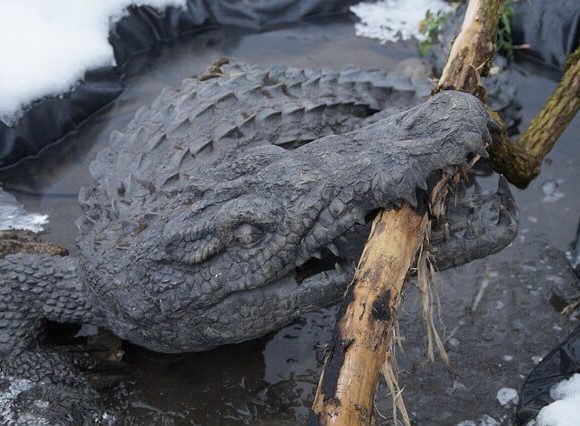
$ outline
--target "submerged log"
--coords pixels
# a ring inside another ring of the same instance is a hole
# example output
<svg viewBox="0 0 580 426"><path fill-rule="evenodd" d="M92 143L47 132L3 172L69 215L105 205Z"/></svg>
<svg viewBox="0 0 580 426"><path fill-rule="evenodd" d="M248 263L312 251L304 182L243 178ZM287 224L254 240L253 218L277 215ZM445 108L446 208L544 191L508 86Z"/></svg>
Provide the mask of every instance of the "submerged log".
<svg viewBox="0 0 580 426"><path fill-rule="evenodd" d="M401 290L409 269L412 265L418 250L424 242L429 223L428 213L416 211L406 205L397 210L380 212L374 220L370 239L366 245L353 280L348 289L337 319L331 344L328 352L310 417L310 424L335 425L366 425L371 423L374 397L382 365L387 360L388 350L392 342ZM439 90L452 89L467 91L484 98L486 92L480 84L479 75L488 70L495 51L499 18L503 5L503 0L470 0L460 34L455 41L439 84ZM431 196L432 202L442 202L438 195L445 186L447 178L443 178L436 186Z"/></svg>

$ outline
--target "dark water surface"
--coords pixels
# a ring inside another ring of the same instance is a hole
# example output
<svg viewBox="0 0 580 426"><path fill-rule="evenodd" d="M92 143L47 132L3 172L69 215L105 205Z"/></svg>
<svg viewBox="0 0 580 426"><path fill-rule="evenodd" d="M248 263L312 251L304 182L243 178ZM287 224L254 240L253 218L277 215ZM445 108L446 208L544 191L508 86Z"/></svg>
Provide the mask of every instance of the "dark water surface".
<svg viewBox="0 0 580 426"><path fill-rule="evenodd" d="M467 420L478 422L489 416L499 423L508 424L514 407L502 407L495 398L498 390L506 386L518 389L534 363L571 330L578 320L559 316L547 301L550 285L571 279L563 255L573 237L580 212L580 147L579 140L580 120L576 119L560 140L543 167L542 175L525 191L515 191L520 211L520 233L512 245L501 253L441 275L439 291L443 308L439 327L447 343L452 364L425 362L424 328L414 288L409 284L400 317L406 353L400 353L401 383L413 421L421 425L454 424ZM71 249L74 255L75 219L81 214L75 198L79 188L88 182L88 164L107 142L110 131L123 129L139 107L150 104L164 86L177 87L183 78L201 74L208 64L220 56L262 65L283 64L311 67L340 67L352 65L390 69L402 60L416 55L414 46L383 47L374 41L355 37L351 21L321 22L259 34L230 30L216 31L166 46L151 55L132 61L126 91L112 104L65 141L0 176L5 185L29 211L51 215L46 238ZM336 308L305 315L300 321L260 340L195 354L159 355L129 345L126 349L130 372L129 380L106 395L105 405L119 424L303 424L317 384L325 343L330 340ZM516 80L523 106L524 128L546 100L556 83L542 76L529 74L520 65ZM377 396L377 409L389 418L387 393L382 387ZM481 179L484 186L493 186L498 178L489 176ZM377 424L390 423L378 415Z"/></svg>

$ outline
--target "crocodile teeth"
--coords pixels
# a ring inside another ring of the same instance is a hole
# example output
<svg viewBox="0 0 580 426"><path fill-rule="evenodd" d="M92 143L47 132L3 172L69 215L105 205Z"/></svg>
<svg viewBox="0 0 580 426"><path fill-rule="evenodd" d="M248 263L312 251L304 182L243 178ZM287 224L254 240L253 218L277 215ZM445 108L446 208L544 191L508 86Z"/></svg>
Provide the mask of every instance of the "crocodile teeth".
<svg viewBox="0 0 580 426"><path fill-rule="evenodd" d="M469 164L466 160L462 160L458 165L461 169L466 170L470 169ZM449 174L452 175L453 175L453 172Z"/></svg>
<svg viewBox="0 0 580 426"><path fill-rule="evenodd" d="M404 177L402 173L398 171L392 171L391 173L390 171L390 176L394 183L398 185L399 184L402 182L403 178Z"/></svg>
<svg viewBox="0 0 580 426"><path fill-rule="evenodd" d="M198 263L201 261L201 257L198 254L194 253L186 259L186 263L189 265L193 265Z"/></svg>
<svg viewBox="0 0 580 426"><path fill-rule="evenodd" d="M484 142L486 142L488 144L492 143L493 141L490 131L487 128L483 135Z"/></svg>
<svg viewBox="0 0 580 426"><path fill-rule="evenodd" d="M497 193L501 196L507 196L511 197L511 192L509 188L509 185L506 178L502 175L499 178L498 182Z"/></svg>
<svg viewBox="0 0 580 426"><path fill-rule="evenodd" d="M418 204L418 201L414 190L412 190L412 191L404 195L404 198L412 207L416 208Z"/></svg>
<svg viewBox="0 0 580 426"><path fill-rule="evenodd" d="M511 218L509 213L506 208L502 205L501 205L499 209L498 216L498 220L497 224L500 225L509 225L511 222Z"/></svg>
<svg viewBox="0 0 580 426"><path fill-rule="evenodd" d="M472 223L470 220L468 220L466 225L466 229L463 236L467 239L473 239L476 237L476 233Z"/></svg>
<svg viewBox="0 0 580 426"><path fill-rule="evenodd" d="M488 124L488 128L493 132L499 133L500 131L501 133L502 128L499 124L494 121L495 120L490 119L487 124Z"/></svg>
<svg viewBox="0 0 580 426"><path fill-rule="evenodd" d="M317 252L312 253L312 257L319 259L323 259L322 258L321 252L317 251Z"/></svg>
<svg viewBox="0 0 580 426"><path fill-rule="evenodd" d="M339 252L337 247L334 243L330 243L327 247L332 253L333 254L338 257L339 256Z"/></svg>
<svg viewBox="0 0 580 426"><path fill-rule="evenodd" d="M485 159L489 158L489 155L486 149L482 146L476 150L476 153L480 155L481 157Z"/></svg>
<svg viewBox="0 0 580 426"><path fill-rule="evenodd" d="M335 265L334 265L337 272L337 273L341 274L344 273L344 269L342 267L339 263L335 263Z"/></svg>
<svg viewBox="0 0 580 426"><path fill-rule="evenodd" d="M339 238L340 241L343 242L347 243L348 241L346 237L342 235Z"/></svg>
<svg viewBox="0 0 580 426"><path fill-rule="evenodd" d="M117 201L114 199L112 199L111 202L111 208L110 210L112 214L116 217L120 216L119 215L119 207Z"/></svg>
<svg viewBox="0 0 580 426"><path fill-rule="evenodd" d="M474 179L474 189L473 193L474 195L478 195L482 193L483 192L483 188L482 187L478 182L478 181Z"/></svg>

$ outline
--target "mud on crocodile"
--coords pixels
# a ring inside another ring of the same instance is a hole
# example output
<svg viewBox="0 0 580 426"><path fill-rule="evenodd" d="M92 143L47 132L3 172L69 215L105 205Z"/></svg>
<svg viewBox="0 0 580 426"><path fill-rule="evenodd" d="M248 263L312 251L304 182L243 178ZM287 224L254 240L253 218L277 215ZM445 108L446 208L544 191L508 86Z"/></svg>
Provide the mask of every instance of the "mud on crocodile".
<svg viewBox="0 0 580 426"><path fill-rule="evenodd" d="M301 313L337 302L350 280L368 232L370 217L379 208L391 209L407 201L417 208L425 208L426 194L438 175L476 154L485 155L484 143L491 142L489 128L494 126L483 104L468 94L446 91L423 103L431 87L426 80L352 68L340 71L287 68L260 69L249 65L231 64L223 66L215 79L186 79L176 91L165 90L149 108L141 109L123 132L113 132L110 144L89 167L94 181L78 195L85 214L78 220L78 257L17 254L0 260L0 352L5 372L34 379L79 380L81 369L90 366L42 347L38 342L43 320L99 325L132 342L159 352L197 351L259 337L296 319ZM516 208L506 183L502 180L497 193L461 193L450 202L447 223L433 233L437 265L442 269L495 253L512 241L517 228Z"/></svg>

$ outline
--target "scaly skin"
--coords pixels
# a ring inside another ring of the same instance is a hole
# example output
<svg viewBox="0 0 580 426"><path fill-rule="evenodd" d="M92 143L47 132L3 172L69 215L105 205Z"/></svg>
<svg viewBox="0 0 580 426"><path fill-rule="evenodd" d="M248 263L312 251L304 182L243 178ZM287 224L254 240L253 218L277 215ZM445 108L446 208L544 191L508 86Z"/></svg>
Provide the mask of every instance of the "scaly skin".
<svg viewBox="0 0 580 426"><path fill-rule="evenodd" d="M119 336L158 352L195 351L255 338L287 324L303 312L336 302L351 278L364 241L366 220L377 208L391 209L406 201L421 209L434 178L475 154L486 155L483 144L491 142L487 126L493 126L484 105L468 94L446 91L413 108L377 121L373 114L384 109L398 110L393 101L408 106L421 102L409 79L353 69L342 72L282 69L266 72L250 66L232 65L224 68L225 76L204 82L188 79L178 91L163 93L150 109L141 110L123 133L112 134L112 143L90 167L95 182L79 195L85 214L79 222L79 258L19 255L0 260L2 282L0 335L5 363L11 371L26 375L22 365L34 364L34 377L71 377L74 369L54 373L54 356L35 349L35 339L42 318L62 322L88 322L109 328ZM503 189L496 194L473 193L450 207L448 232L439 235L436 255L445 268L496 252L513 240L517 226L512 196Z"/></svg>

